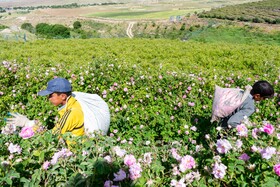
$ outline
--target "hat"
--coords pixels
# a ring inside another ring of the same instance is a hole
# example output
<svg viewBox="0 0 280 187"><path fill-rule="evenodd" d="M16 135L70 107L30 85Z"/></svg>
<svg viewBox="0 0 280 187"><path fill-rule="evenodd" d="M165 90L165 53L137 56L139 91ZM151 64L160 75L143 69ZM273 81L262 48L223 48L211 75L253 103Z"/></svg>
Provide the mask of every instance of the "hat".
<svg viewBox="0 0 280 187"><path fill-rule="evenodd" d="M39 92L38 93L39 96L45 96L51 94L55 92L71 92L72 90L71 84L70 83L67 79L61 78L57 78L53 79L48 82L47 89L45 90L43 90Z"/></svg>

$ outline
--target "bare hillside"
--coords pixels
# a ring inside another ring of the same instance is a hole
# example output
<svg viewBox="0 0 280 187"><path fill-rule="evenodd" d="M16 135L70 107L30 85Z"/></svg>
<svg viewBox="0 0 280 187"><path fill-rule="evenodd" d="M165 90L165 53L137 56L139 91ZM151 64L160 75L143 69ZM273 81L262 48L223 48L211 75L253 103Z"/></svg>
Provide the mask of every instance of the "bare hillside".
<svg viewBox="0 0 280 187"><path fill-rule="evenodd" d="M42 6L61 5L74 3L81 4L85 4L104 3L117 3L142 2L154 2L152 1L158 2L158 0L0 0L0 7L13 7L18 6L22 7L31 6Z"/></svg>
<svg viewBox="0 0 280 187"><path fill-rule="evenodd" d="M36 6L42 6L61 5L74 3L81 4L86 4L105 3L138 3L142 4L159 3L176 3L181 2L183 3L191 1L189 0L0 0L0 7L13 7L18 6L16 7ZM210 4L217 3L221 5L236 4L238 4L248 2L261 1L259 0L204 0L200 1L200 2L208 4L209 2Z"/></svg>

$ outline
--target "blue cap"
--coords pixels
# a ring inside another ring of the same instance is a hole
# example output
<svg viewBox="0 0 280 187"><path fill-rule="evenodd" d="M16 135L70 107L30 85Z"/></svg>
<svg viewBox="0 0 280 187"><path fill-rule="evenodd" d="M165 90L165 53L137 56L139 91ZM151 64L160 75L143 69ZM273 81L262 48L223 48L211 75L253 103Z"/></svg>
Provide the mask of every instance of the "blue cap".
<svg viewBox="0 0 280 187"><path fill-rule="evenodd" d="M43 90L39 92L38 93L39 96L45 96L51 94L55 92L71 92L72 90L71 84L70 83L67 79L61 78L57 78L53 79L48 82L47 89L45 90Z"/></svg>

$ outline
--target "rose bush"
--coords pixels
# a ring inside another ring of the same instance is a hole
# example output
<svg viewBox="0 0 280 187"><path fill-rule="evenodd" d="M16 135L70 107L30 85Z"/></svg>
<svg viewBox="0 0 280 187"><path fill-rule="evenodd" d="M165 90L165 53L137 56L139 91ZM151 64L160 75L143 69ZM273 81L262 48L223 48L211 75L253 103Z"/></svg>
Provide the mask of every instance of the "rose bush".
<svg viewBox="0 0 280 187"><path fill-rule="evenodd" d="M0 186L75 186L216 186L279 186L279 100L279 61L279 48L272 46L244 46L189 43L170 41L173 45L166 45L166 41L119 40L115 42L105 40L77 41L77 46L66 40L61 48L62 41L40 41L31 43L13 45L3 42L0 47L1 51L0 80L1 85L0 94L0 124L1 128L0 143L4 146L0 147ZM46 98L37 96L37 92L45 87L48 80L58 76L64 77L70 80L75 91L79 91L100 94L109 105L111 113L111 126L108 136L83 137L72 139L77 143L69 147L49 131L57 119L56 108L50 105ZM257 110L255 114L235 129L224 133L215 123L211 124L211 109L215 84L225 87L240 87L244 89L245 85L252 84L255 80L265 79L273 83L277 97L256 104ZM42 123L43 127L37 127L29 130L6 125L5 120L9 111L23 114ZM58 48L49 47L49 42ZM85 46L96 50L86 50ZM239 62L241 55L244 61ZM274 62L266 63L268 59ZM132 51L131 45L136 46Z"/></svg>
<svg viewBox="0 0 280 187"><path fill-rule="evenodd" d="M172 141L168 143L161 141L152 142L147 145L147 141L139 141L131 143L125 142L115 137L103 136L96 134L94 138L85 137L73 138L66 134L67 138L72 138L77 143L69 147L62 141L48 130L36 134L28 139L24 139L16 133L12 134L1 134L1 140L4 146L1 150L1 185L14 185L27 184L51 186L59 186L79 184L83 186L160 186L222 186L227 185L240 186L245 184L249 186L270 185L279 185L279 160L280 156L279 147L279 129L270 134L262 130L269 122L257 123L248 123L244 122L248 127L248 132L247 136L241 136L236 129L233 129L230 136L218 129L213 135L220 132L224 137L215 141L216 138L207 138L207 141L203 144L196 145L194 149L185 142L180 142ZM254 129L257 129L257 135L253 137Z"/></svg>

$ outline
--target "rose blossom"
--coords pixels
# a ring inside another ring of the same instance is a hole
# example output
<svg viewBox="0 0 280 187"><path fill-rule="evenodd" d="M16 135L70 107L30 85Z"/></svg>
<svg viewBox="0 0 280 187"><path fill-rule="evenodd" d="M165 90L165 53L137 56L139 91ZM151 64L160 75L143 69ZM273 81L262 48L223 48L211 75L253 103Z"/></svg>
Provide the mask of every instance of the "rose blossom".
<svg viewBox="0 0 280 187"><path fill-rule="evenodd" d="M151 179L149 179L146 184L149 186L153 184L153 180Z"/></svg>
<svg viewBox="0 0 280 187"><path fill-rule="evenodd" d="M45 161L42 166L43 169L46 170L49 168L50 164L50 162L49 161Z"/></svg>
<svg viewBox="0 0 280 187"><path fill-rule="evenodd" d="M82 152L82 156L86 156L89 155L89 152L84 150Z"/></svg>
<svg viewBox="0 0 280 187"><path fill-rule="evenodd" d="M272 147L268 147L266 148L261 150L261 153L260 151L262 158L269 160L267 159L269 159L273 156L272 155L276 154L276 148Z"/></svg>
<svg viewBox="0 0 280 187"><path fill-rule="evenodd" d="M9 134L13 134L16 130L16 126L13 124L7 124L4 128L3 126L1 130L2 132L0 133L8 135Z"/></svg>
<svg viewBox="0 0 280 187"><path fill-rule="evenodd" d="M173 176L180 175L180 171L179 171L177 166L174 166L172 170L172 174L175 175Z"/></svg>
<svg viewBox="0 0 280 187"><path fill-rule="evenodd" d="M16 153L20 154L22 150L20 146L17 144L10 143L8 147L9 152L12 154L12 153Z"/></svg>
<svg viewBox="0 0 280 187"><path fill-rule="evenodd" d="M274 167L274 171L279 177L280 175L280 164L276 164Z"/></svg>
<svg viewBox="0 0 280 187"><path fill-rule="evenodd" d="M112 159L110 155L105 156L104 158L107 162L108 163L112 163Z"/></svg>
<svg viewBox="0 0 280 187"><path fill-rule="evenodd" d="M105 180L104 187L111 187L113 183L112 181L108 180L106 182Z"/></svg>
<svg viewBox="0 0 280 187"><path fill-rule="evenodd" d="M221 158L218 154L217 156L214 156L213 159L216 163L220 163L221 162Z"/></svg>
<svg viewBox="0 0 280 187"><path fill-rule="evenodd" d="M270 135L274 132L274 128L273 125L272 125L268 123L263 126L263 131Z"/></svg>
<svg viewBox="0 0 280 187"><path fill-rule="evenodd" d="M126 177L126 172L124 170L120 169L117 173L114 173L114 177L116 177L112 180L115 181L121 181L125 179Z"/></svg>
<svg viewBox="0 0 280 187"><path fill-rule="evenodd" d="M186 183L185 185L184 180L186 179L182 178L178 181L174 179L171 180L170 186L179 187L186 187Z"/></svg>
<svg viewBox="0 0 280 187"><path fill-rule="evenodd" d="M226 153L231 149L232 149L232 147L229 141L225 139L219 139L216 144L217 146L217 150L218 152L223 154Z"/></svg>
<svg viewBox="0 0 280 187"><path fill-rule="evenodd" d="M69 149L63 148L61 150L55 153L54 154L52 158L50 163L53 165L55 165L58 161L60 158L66 158L72 156L73 154Z"/></svg>
<svg viewBox="0 0 280 187"><path fill-rule="evenodd" d="M24 126L19 134L19 136L23 138L23 139L27 139L33 137L34 135L33 127L30 127L26 126L25 128Z"/></svg>
<svg viewBox="0 0 280 187"><path fill-rule="evenodd" d="M212 174L213 174L215 178L220 179L221 179L225 176L227 167L223 164L221 162L220 164L216 163L215 163Z"/></svg>
<svg viewBox="0 0 280 187"><path fill-rule="evenodd" d="M259 129L258 128L254 128L252 131L252 137L256 139L258 138L257 135L257 134L259 131Z"/></svg>
<svg viewBox="0 0 280 187"><path fill-rule="evenodd" d="M132 165L129 167L129 176L131 180L135 180L141 177L141 175L142 169L140 164L138 163L136 163Z"/></svg>
<svg viewBox="0 0 280 187"><path fill-rule="evenodd" d="M191 107L195 106L195 103L193 102L188 102L188 106L192 106Z"/></svg>
<svg viewBox="0 0 280 187"><path fill-rule="evenodd" d="M196 172L192 171L193 172L189 173L192 177L192 179L199 180L200 180L201 176L201 175L197 170Z"/></svg>
<svg viewBox="0 0 280 187"><path fill-rule="evenodd" d="M235 146L236 144L236 148L240 149L242 147L243 143L242 141L238 139L238 141L237 139Z"/></svg>
<svg viewBox="0 0 280 187"><path fill-rule="evenodd" d="M115 152L117 156L122 157L126 154L126 151L125 150L120 148L119 146L115 146L113 149Z"/></svg>
<svg viewBox="0 0 280 187"><path fill-rule="evenodd" d="M194 177L192 173L189 173L185 175L185 178L186 184L190 184L194 181Z"/></svg>
<svg viewBox="0 0 280 187"><path fill-rule="evenodd" d="M147 164L148 165L150 165L152 161L151 153L149 152L147 153L145 153L144 156L143 162Z"/></svg>
<svg viewBox="0 0 280 187"><path fill-rule="evenodd" d="M193 157L189 155L185 155L187 156L182 157L181 161L179 165L179 168L181 172L185 172L187 169L193 169L191 168L195 167L195 161Z"/></svg>
<svg viewBox="0 0 280 187"><path fill-rule="evenodd" d="M134 155L129 154L131 155L126 155L124 158L124 164L128 166L130 166L136 163L136 159L135 159Z"/></svg>
<svg viewBox="0 0 280 187"><path fill-rule="evenodd" d="M259 147L258 147L254 145L252 146L251 147L251 151L254 152L258 152L260 150Z"/></svg>
<svg viewBox="0 0 280 187"><path fill-rule="evenodd" d="M248 132L248 131L247 127L243 124L239 124L241 125L237 125L236 130L237 128L237 135L242 136L247 136Z"/></svg>
<svg viewBox="0 0 280 187"><path fill-rule="evenodd" d="M251 158L245 153L244 153L238 158L245 161L247 161Z"/></svg>
<svg viewBox="0 0 280 187"><path fill-rule="evenodd" d="M193 131L197 131L197 127L193 126L189 128Z"/></svg>
<svg viewBox="0 0 280 187"><path fill-rule="evenodd" d="M171 151L171 153L174 159L175 158L178 162L182 157L176 152L178 151L174 148L172 148Z"/></svg>

